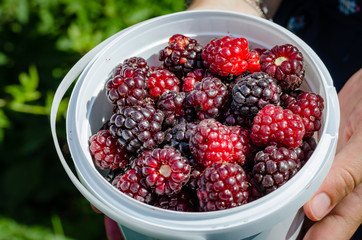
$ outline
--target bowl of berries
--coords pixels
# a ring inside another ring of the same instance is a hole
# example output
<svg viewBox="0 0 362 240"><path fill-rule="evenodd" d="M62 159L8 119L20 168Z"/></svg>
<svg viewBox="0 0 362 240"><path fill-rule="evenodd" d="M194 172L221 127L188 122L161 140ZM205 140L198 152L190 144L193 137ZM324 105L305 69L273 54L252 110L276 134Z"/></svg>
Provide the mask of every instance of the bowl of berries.
<svg viewBox="0 0 362 240"><path fill-rule="evenodd" d="M81 73L73 90L67 112L67 138L77 177L68 168L67 163L62 162L75 185L92 204L117 222L128 239L296 239L304 219L301 207L315 192L329 171L336 149L339 121L339 112L337 96L332 80L325 66L309 46L289 31L269 21L234 12L205 10L182 12L154 18L136 25L119 33L101 45L77 67L72 76Z"/></svg>

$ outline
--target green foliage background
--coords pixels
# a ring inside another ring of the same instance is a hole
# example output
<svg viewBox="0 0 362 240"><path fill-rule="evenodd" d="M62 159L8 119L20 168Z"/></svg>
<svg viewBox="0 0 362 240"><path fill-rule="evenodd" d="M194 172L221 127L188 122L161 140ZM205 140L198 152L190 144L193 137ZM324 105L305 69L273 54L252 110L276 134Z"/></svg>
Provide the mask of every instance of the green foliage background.
<svg viewBox="0 0 362 240"><path fill-rule="evenodd" d="M184 0L160 0L156 1L146 0L1 0L0 5L0 239L105 239L105 235L102 216L93 212L88 202L80 194L69 180L58 159L50 133L49 116L52 100L57 87L69 69L87 52L103 40L121 30L134 24L153 17L184 10ZM65 141L65 117L68 95L61 103L59 111L58 127L61 142Z"/></svg>

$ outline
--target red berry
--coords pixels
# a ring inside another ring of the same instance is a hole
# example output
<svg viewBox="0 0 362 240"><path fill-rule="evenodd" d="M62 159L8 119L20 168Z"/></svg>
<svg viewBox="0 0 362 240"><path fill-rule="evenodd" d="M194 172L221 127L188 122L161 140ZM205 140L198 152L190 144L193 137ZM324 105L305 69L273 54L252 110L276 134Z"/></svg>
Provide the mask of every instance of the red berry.
<svg viewBox="0 0 362 240"><path fill-rule="evenodd" d="M261 71L260 70L260 64L259 60L260 56L258 51L254 50L253 50L248 53L247 62L248 65L247 70L248 70L252 73Z"/></svg>
<svg viewBox="0 0 362 240"><path fill-rule="evenodd" d="M147 83L146 81L150 73L149 67L144 59L139 57L132 57L134 58L127 59L121 64L114 68L112 75L105 85L106 89L106 94L110 101L114 104L121 106L130 106L143 105L147 96Z"/></svg>
<svg viewBox="0 0 362 240"><path fill-rule="evenodd" d="M295 102L288 105L288 109L289 109L294 113L299 115L302 119L306 130L305 137L311 137L314 133L316 131L320 130L321 124L322 112L324 108L324 102L323 98L319 95L314 93L308 92L304 92L297 97Z"/></svg>
<svg viewBox="0 0 362 240"><path fill-rule="evenodd" d="M95 165L101 169L112 169L112 170L125 167L128 162L129 156L126 150L119 145L116 138L112 135L110 131L106 130L101 130L95 134L90 138L89 143L89 149L94 161Z"/></svg>
<svg viewBox="0 0 362 240"><path fill-rule="evenodd" d="M194 70L188 73L185 78L183 82L182 91L185 92L189 92L193 90L194 85L196 82L200 82L204 77L212 77L213 75L208 70L202 69L194 69Z"/></svg>
<svg viewBox="0 0 362 240"><path fill-rule="evenodd" d="M170 195L179 193L184 185L186 184L190 177L191 166L189 164L187 158L183 157L180 152L170 147L162 149L158 148L154 149L151 153L144 157L141 164L142 174L144 176L146 185L154 189L156 194L161 195L165 194Z"/></svg>
<svg viewBox="0 0 362 240"><path fill-rule="evenodd" d="M254 118L253 125L251 131L251 138L254 144L261 146L266 146L274 144L279 144L283 146L292 147L297 147L301 145L303 137L305 133L305 129L302 120L299 115L295 114L290 110L286 109L285 110L281 107L272 105L266 105Z"/></svg>
<svg viewBox="0 0 362 240"><path fill-rule="evenodd" d="M235 75L239 75L246 71L248 66L247 62L248 52L249 54L248 41L244 38L233 38L228 36L224 36L224 37L212 40L206 45L202 53L202 58L204 59L204 63L205 67L209 69L212 73L217 74L221 76Z"/></svg>
<svg viewBox="0 0 362 240"><path fill-rule="evenodd" d="M234 150L234 152L233 161L236 162L242 166L245 165L246 161L248 161L248 157L250 157L251 147L252 149L250 137L250 132L247 128L243 128L239 126L231 126L230 128L229 126L230 132L230 137L233 144Z"/></svg>
<svg viewBox="0 0 362 240"><path fill-rule="evenodd" d="M304 78L304 65L303 56L301 52L294 46L290 44L286 44L279 46L275 46L270 50L264 52L260 57L260 61L261 71L264 71L272 77L276 78L281 87L286 91L293 90L297 89L301 84Z"/></svg>
<svg viewBox="0 0 362 240"><path fill-rule="evenodd" d="M189 106L194 107L200 120L208 118L215 118L219 116L223 107L224 107L228 100L228 92L227 87L223 84L221 80L215 77L204 77L201 82L196 82L194 86L194 90L191 91L188 96L187 99Z"/></svg>
<svg viewBox="0 0 362 240"><path fill-rule="evenodd" d="M301 166L300 160L298 158L296 151L292 148L288 149L284 147L268 146L264 150L257 153L254 160L255 164L252 172L253 178L256 184L258 184L256 187L264 193L269 193L280 187L282 185L293 176L297 173Z"/></svg>
<svg viewBox="0 0 362 240"><path fill-rule="evenodd" d="M194 135L191 136L189 146L192 154L195 160L200 164L207 167L219 162L229 162L233 160L234 154L234 150L233 143L230 137L230 132L228 127L218 122L214 119L207 119L200 122L196 128Z"/></svg>
<svg viewBox="0 0 362 240"><path fill-rule="evenodd" d="M157 70L153 71L147 81L148 83L148 90L151 97L156 98L160 97L163 93L170 91L174 91L178 92L180 83L179 79L171 72L165 69L160 69L162 70Z"/></svg>
<svg viewBox="0 0 362 240"><path fill-rule="evenodd" d="M237 164L231 163L219 163L205 169L198 182L199 188L197 191L197 195L199 200L201 210L206 211L212 211L233 208L246 203L249 195L249 186L246 175L242 167Z"/></svg>
<svg viewBox="0 0 362 240"><path fill-rule="evenodd" d="M125 174L116 176L112 183L112 185L113 185L122 192L131 197L139 201L147 203L150 203L153 198L152 190L145 185L144 180L141 175L137 173L138 172L134 169L129 169Z"/></svg>

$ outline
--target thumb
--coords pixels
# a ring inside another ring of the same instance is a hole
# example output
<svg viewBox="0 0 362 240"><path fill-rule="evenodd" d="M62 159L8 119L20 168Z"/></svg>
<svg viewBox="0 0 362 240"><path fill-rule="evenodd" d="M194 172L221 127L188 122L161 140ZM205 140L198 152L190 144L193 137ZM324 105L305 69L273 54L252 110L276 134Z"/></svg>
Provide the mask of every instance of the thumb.
<svg viewBox="0 0 362 240"><path fill-rule="evenodd" d="M362 173L362 134L358 133L352 135L348 142L338 153L335 157L332 167L325 180L315 194L303 207L304 211L308 218L314 221L320 220L324 217L346 196L359 184L361 183Z"/></svg>

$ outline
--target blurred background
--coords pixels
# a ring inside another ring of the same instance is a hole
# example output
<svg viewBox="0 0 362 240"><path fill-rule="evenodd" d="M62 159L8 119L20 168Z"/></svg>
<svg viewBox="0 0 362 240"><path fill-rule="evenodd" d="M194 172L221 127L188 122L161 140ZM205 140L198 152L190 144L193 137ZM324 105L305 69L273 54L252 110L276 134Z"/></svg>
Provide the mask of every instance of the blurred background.
<svg viewBox="0 0 362 240"><path fill-rule="evenodd" d="M82 56L103 40L121 30L142 21L158 16L184 10L184 0L160 0L156 1L146 0L0 0L0 7L0 239L12 240L19 239L39 240L44 239L106 239L103 223L103 216L93 212L88 202L72 184L59 161L51 136L49 115L54 94L63 77ZM65 142L65 116L69 93L61 103L57 125L60 141Z"/></svg>

